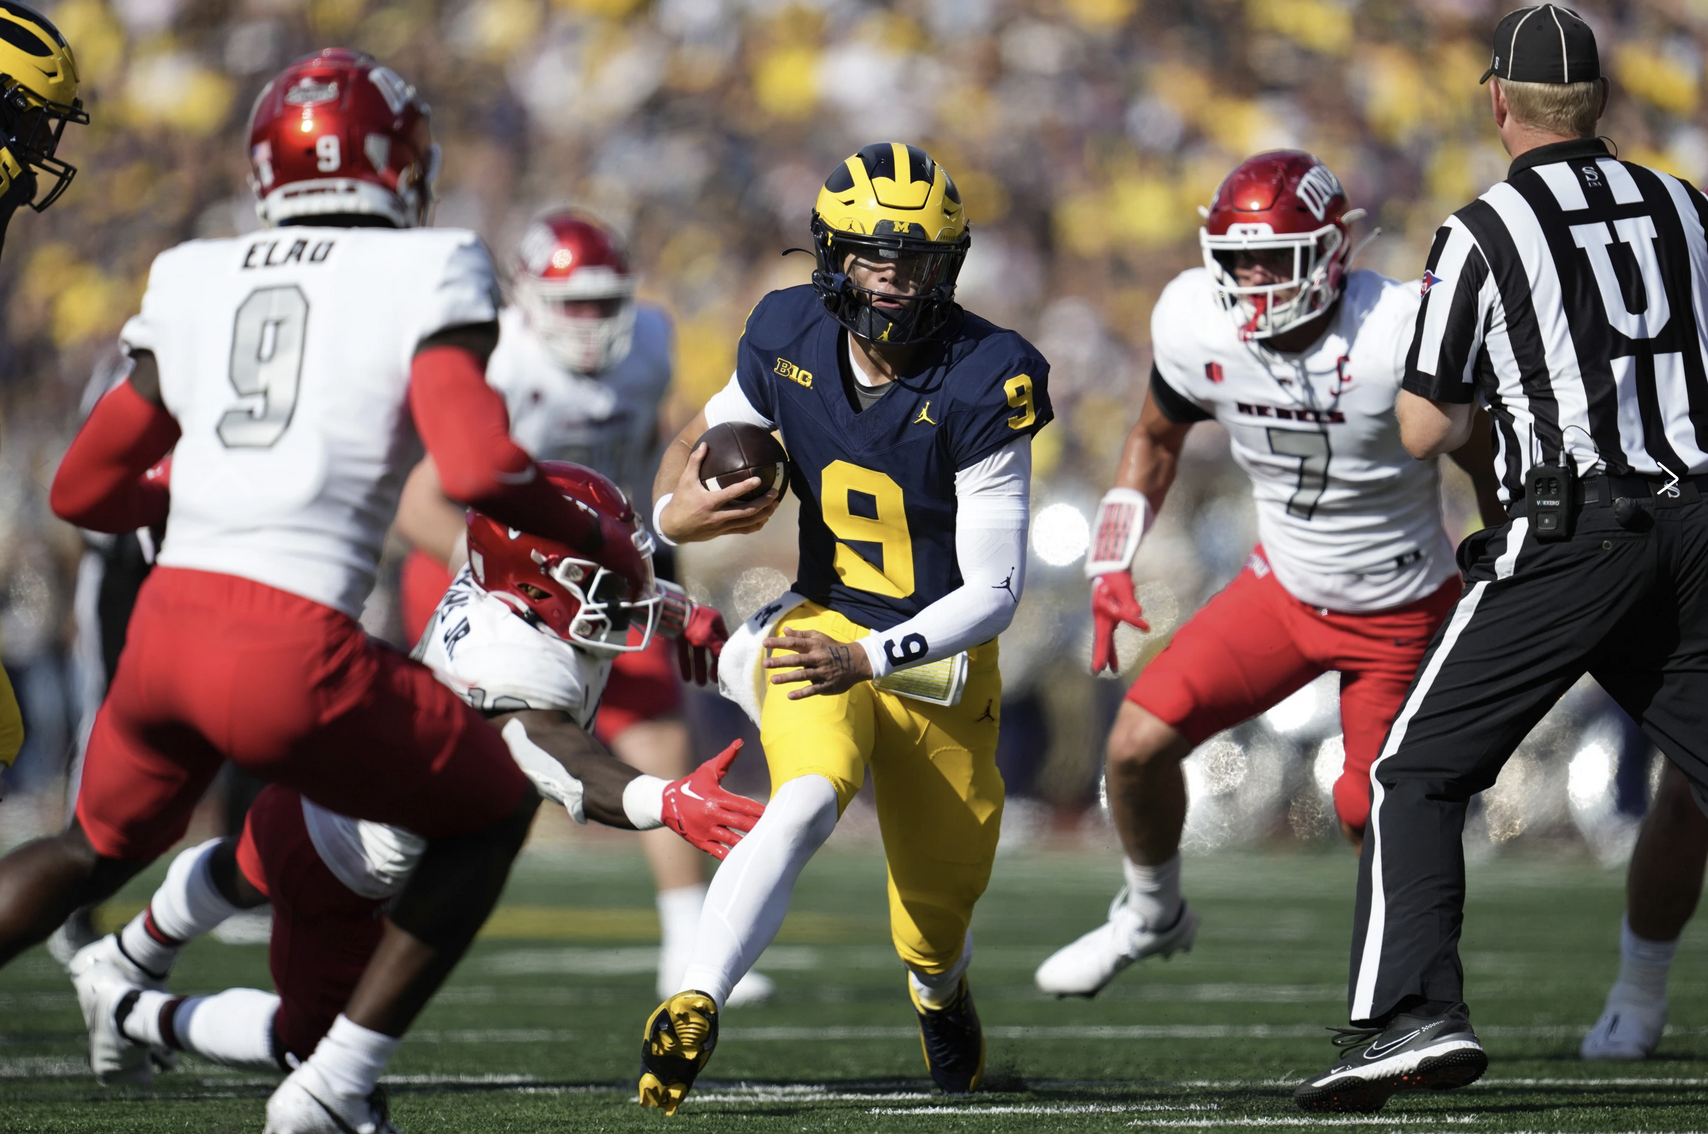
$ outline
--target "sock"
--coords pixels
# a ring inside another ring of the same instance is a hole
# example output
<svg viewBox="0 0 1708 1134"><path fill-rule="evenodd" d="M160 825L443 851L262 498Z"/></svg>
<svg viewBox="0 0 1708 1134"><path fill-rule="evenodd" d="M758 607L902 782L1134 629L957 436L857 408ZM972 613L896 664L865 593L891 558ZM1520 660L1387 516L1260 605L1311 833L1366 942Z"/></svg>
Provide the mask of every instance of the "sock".
<svg viewBox="0 0 1708 1134"><path fill-rule="evenodd" d="M163 1012L168 1011L186 998L169 993L153 990L141 990L130 1009L120 1022L120 1031L128 1038L138 1043L167 1047L178 1047L169 1042L162 1029Z"/></svg>
<svg viewBox="0 0 1708 1134"><path fill-rule="evenodd" d="M1668 976L1680 942L1676 939L1669 942L1655 942L1637 936L1630 928L1627 920L1621 920L1621 964L1617 983L1633 989L1652 999L1665 999Z"/></svg>
<svg viewBox="0 0 1708 1134"><path fill-rule="evenodd" d="M348 1097L365 1098L374 1091L377 1081L401 1041L400 1037L390 1037L358 1025L340 1013L307 1062L313 1066L334 1092Z"/></svg>
<svg viewBox="0 0 1708 1134"><path fill-rule="evenodd" d="M927 974L910 967L908 973L910 984L916 997L925 1008L938 1009L950 1006L956 998L961 980L967 970L973 955L973 939L969 928L966 934L961 954L950 968L939 974Z"/></svg>
<svg viewBox="0 0 1708 1134"><path fill-rule="evenodd" d="M704 883L658 891L656 900L661 926L661 937L658 976L659 996L665 997L677 990L682 973L691 958L708 889Z"/></svg>
<svg viewBox="0 0 1708 1134"><path fill-rule="evenodd" d="M1165 863L1154 866L1139 865L1128 859L1123 859L1123 869L1128 890L1127 905L1136 913L1147 928L1158 930L1169 928L1178 917L1183 903L1180 891L1181 858L1177 853Z"/></svg>
<svg viewBox="0 0 1708 1134"><path fill-rule="evenodd" d="M146 908L121 930L120 943L127 957L150 974L161 978L170 970L185 942L208 932L240 911L215 888L209 867L211 856L222 840L214 839L179 854L170 866L166 877Z"/></svg>
<svg viewBox="0 0 1708 1134"><path fill-rule="evenodd" d="M833 831L839 816L836 793L828 778L806 774L780 786L750 833L728 854L709 884L691 962L682 975L680 991L699 990L711 996L721 1010L732 986L750 969L780 928L801 869Z"/></svg>
<svg viewBox="0 0 1708 1134"><path fill-rule="evenodd" d="M268 1071L280 1070L273 1048L273 1021L280 1002L276 995L251 988L231 988L215 995L177 998L176 1006L164 1005L170 1012L149 1014L167 1025L173 1034L167 1036L165 1027L156 1027L166 1045L226 1066ZM144 992L144 998L163 994ZM140 1001L134 1018L144 1005Z"/></svg>

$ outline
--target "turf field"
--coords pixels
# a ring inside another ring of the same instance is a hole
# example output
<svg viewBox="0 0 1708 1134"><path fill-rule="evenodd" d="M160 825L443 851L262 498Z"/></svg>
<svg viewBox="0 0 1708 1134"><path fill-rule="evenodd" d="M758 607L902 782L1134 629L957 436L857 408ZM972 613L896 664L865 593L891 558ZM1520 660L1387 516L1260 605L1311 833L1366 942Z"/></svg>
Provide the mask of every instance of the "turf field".
<svg viewBox="0 0 1708 1134"><path fill-rule="evenodd" d="M493 925L403 1048L390 1079L394 1116L406 1134L586 1130L691 1132L1177 1130L1270 1127L1411 1131L1676 1131L1708 1129L1708 988L1701 931L1687 935L1673 987L1672 1030L1657 1060L1637 1066L1583 1065L1574 1054L1614 971L1622 878L1574 857L1495 861L1474 868L1464 953L1476 1020L1495 1061L1482 1085L1437 1097L1402 1096L1377 1118L1305 1119L1289 1101L1291 1081L1327 1066L1333 1054L1322 1025L1342 1023L1354 860L1340 850L1188 859L1188 892L1205 920L1194 954L1131 970L1095 1001L1054 1002L1032 991L1030 972L1051 947L1097 922L1118 880L1113 860L1054 854L1004 856L980 913L973 987L989 1034L989 1093L953 1103L930 1091L897 963L888 947L881 863L873 853L828 850L806 870L781 939L761 965L781 986L775 1003L726 1013L722 1044L698 1091L673 1121L632 1104L640 1025L653 1003L651 898L640 858L614 840L583 850L532 854L522 863ZM76 1000L46 954L38 949L0 973L0 1131L259 1131L269 1080L188 1064L149 1092L101 1091L86 1074ZM178 969L183 991L266 982L263 947L197 944ZM148 887L126 893L133 910Z"/></svg>

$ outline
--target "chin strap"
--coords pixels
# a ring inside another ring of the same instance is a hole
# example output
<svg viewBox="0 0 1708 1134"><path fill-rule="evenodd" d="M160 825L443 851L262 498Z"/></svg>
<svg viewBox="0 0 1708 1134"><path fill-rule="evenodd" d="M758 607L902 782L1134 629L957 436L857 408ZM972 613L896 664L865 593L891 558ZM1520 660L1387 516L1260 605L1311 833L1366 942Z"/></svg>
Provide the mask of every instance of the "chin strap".
<svg viewBox="0 0 1708 1134"><path fill-rule="evenodd" d="M1147 497L1135 489L1115 487L1108 490L1100 502L1094 523L1091 547L1085 566L1086 577L1093 578L1113 572L1125 572L1129 570L1141 540L1153 523L1155 515Z"/></svg>

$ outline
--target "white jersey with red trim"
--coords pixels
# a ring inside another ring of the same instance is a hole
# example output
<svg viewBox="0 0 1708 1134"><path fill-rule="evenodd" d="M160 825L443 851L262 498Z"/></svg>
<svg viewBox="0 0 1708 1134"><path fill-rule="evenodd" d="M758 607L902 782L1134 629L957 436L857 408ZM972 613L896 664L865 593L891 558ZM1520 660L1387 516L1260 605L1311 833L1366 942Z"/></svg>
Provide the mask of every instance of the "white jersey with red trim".
<svg viewBox="0 0 1708 1134"><path fill-rule="evenodd" d="M564 711L582 728L591 731L611 668L611 657L593 654L535 628L511 607L478 586L466 565L449 586L413 655L433 670L438 679L480 712L492 713L533 710ZM424 839L399 828L343 816L303 799L307 829L322 860L344 885L363 897L382 899L401 890L425 846Z"/></svg>
<svg viewBox="0 0 1708 1134"><path fill-rule="evenodd" d="M357 616L371 588L404 478L420 453L406 398L413 354L422 339L448 327L491 322L497 316L497 292L491 256L477 234L463 230L287 227L238 238L187 242L158 256L140 310L120 335L129 349L155 353L163 401L183 431L173 457L170 521L159 563L245 577Z"/></svg>
<svg viewBox="0 0 1708 1134"><path fill-rule="evenodd" d="M630 496L640 514L649 514L652 481L659 459L658 411L672 381L672 328L668 314L651 304L637 304L632 348L620 362L596 374L581 374L566 368L546 351L519 306L506 307L500 316L501 337L487 367L488 381L504 395L509 411L512 437L536 460L566 460L586 465L610 477Z"/></svg>
<svg viewBox="0 0 1708 1134"><path fill-rule="evenodd" d="M1164 291L1151 315L1155 369L1167 388L1152 392L1165 414L1176 420L1215 419L1229 431L1234 458L1252 479L1261 542L1276 577L1292 595L1311 605L1350 613L1388 609L1426 597L1456 573L1452 547L1442 525L1437 463L1414 460L1400 442L1394 407L1420 301L1417 283L1398 283L1369 270L1349 272L1344 293L1322 337L1306 352L1284 355L1240 339L1233 321L1218 303L1207 272L1199 267L1180 274Z"/></svg>

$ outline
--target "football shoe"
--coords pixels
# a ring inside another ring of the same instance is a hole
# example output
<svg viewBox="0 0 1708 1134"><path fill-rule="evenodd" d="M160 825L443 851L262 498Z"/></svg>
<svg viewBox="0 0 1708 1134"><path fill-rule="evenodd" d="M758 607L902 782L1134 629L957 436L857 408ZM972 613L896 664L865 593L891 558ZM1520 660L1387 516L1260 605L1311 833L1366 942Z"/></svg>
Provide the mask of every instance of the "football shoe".
<svg viewBox="0 0 1708 1134"><path fill-rule="evenodd" d="M1624 984L1616 983L1609 992L1603 1012L1581 1043L1580 1054L1585 1061L1637 1061L1646 1059L1654 1053L1664 1032L1669 1004L1664 994L1657 998L1643 993Z"/></svg>
<svg viewBox="0 0 1708 1134"><path fill-rule="evenodd" d="M1151 956L1167 957L1192 948L1199 925L1199 915L1184 902L1173 924L1163 929L1150 929L1126 901L1128 892L1124 887L1112 902L1106 922L1049 956L1035 972L1035 983L1041 991L1059 997L1094 996L1120 972L1135 962Z"/></svg>
<svg viewBox="0 0 1708 1134"><path fill-rule="evenodd" d="M690 990L678 993L664 1001L650 1016L645 1027L641 1052L642 1071L638 1099L641 1106L662 1108L667 1116L675 1113L715 1048L718 1034L718 1009L712 998L702 992Z"/></svg>
<svg viewBox="0 0 1708 1134"><path fill-rule="evenodd" d="M1295 1102L1304 1110L1370 1113L1380 1110L1391 1095L1401 1091L1450 1089L1465 1086L1481 1078L1489 1061L1471 1026L1467 1007L1460 1003L1444 1014L1432 1016L1401 1014L1383 1029L1336 1029L1335 1045L1360 1048L1327 1072L1299 1084L1294 1093Z"/></svg>
<svg viewBox="0 0 1708 1134"><path fill-rule="evenodd" d="M268 1100L264 1134L400 1134L388 1117L388 1102L383 1088L377 1088L366 1098L338 1095L311 1063L305 1062L294 1070L279 1086Z"/></svg>
<svg viewBox="0 0 1708 1134"><path fill-rule="evenodd" d="M108 935L77 951L68 967L88 1031L90 1046L90 1063L98 1082L105 1086L146 1086L152 1083L154 1070L148 1046L134 1041L123 1034L118 1020L121 1007L127 1011L141 990L163 988L163 982L130 961L123 953L116 935Z"/></svg>
<svg viewBox="0 0 1708 1134"><path fill-rule="evenodd" d="M909 994L917 1015L925 1061L934 1083L946 1094L965 1094L977 1090L981 1083L985 1061L985 1047L982 1028L964 975L958 986L955 999L943 1008L930 1008L922 1004L911 980L908 981Z"/></svg>

